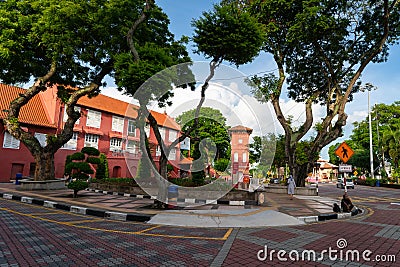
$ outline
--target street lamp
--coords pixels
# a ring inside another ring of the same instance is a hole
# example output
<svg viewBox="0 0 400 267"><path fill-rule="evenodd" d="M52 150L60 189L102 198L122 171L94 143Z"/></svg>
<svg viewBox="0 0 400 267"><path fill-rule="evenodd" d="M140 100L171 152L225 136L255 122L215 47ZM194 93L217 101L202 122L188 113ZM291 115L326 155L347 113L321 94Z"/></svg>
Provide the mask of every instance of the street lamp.
<svg viewBox="0 0 400 267"><path fill-rule="evenodd" d="M378 88L370 83L366 83L364 86L360 87L360 91L364 92L367 91L368 91L368 110L369 126L369 130L370 148L370 162L371 174L371 178L374 178L374 173L373 158L373 154L372 135L372 125L371 120L370 101L370 92L377 89Z"/></svg>

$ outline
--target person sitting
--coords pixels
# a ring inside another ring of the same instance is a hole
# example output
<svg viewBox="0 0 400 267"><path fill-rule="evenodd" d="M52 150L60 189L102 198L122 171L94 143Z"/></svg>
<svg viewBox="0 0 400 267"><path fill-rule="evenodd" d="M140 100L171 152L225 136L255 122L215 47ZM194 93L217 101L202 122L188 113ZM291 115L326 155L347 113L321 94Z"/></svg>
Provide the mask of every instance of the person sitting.
<svg viewBox="0 0 400 267"><path fill-rule="evenodd" d="M352 212L352 210L354 207L354 205L353 205L351 200L347 194L346 192L343 196L343 197L341 201L341 208L343 212Z"/></svg>

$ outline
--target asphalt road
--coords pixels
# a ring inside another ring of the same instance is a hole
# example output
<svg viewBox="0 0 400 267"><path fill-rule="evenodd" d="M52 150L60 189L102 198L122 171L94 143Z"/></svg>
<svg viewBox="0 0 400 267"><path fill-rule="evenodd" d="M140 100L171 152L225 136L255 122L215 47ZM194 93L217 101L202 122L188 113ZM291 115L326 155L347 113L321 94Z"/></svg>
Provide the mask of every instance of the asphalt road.
<svg viewBox="0 0 400 267"><path fill-rule="evenodd" d="M284 266L288 265L301 266L400 266L400 190L357 186L354 190L350 189L349 194L355 203L366 208L370 213L344 220L334 220L320 223L291 227L241 228L195 228L151 225L144 223L121 222L74 214L9 200L0 199L0 267L11 266ZM339 198L344 191L330 184L321 184L319 188L320 195Z"/></svg>

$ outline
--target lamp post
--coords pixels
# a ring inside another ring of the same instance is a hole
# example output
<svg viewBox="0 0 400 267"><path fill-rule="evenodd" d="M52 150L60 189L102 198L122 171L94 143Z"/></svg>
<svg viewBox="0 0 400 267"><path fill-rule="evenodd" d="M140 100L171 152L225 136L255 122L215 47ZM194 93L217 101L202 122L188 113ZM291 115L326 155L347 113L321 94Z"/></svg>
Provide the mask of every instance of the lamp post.
<svg viewBox="0 0 400 267"><path fill-rule="evenodd" d="M374 178L374 174L373 157L373 153L372 134L372 126L371 119L370 100L370 92L377 89L378 88L370 83L367 83L359 89L363 92L368 91L368 111L369 129L370 148L370 162L371 174L371 178Z"/></svg>

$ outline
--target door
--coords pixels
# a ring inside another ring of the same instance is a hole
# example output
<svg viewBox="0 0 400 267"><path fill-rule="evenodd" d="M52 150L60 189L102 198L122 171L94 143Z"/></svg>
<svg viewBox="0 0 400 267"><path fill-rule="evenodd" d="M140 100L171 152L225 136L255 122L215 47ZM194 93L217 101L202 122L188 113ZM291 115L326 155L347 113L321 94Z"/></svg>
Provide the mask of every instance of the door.
<svg viewBox="0 0 400 267"><path fill-rule="evenodd" d="M12 163L11 174L10 180L11 179L15 179L16 178L16 174L19 173L23 174L24 164L22 164Z"/></svg>

